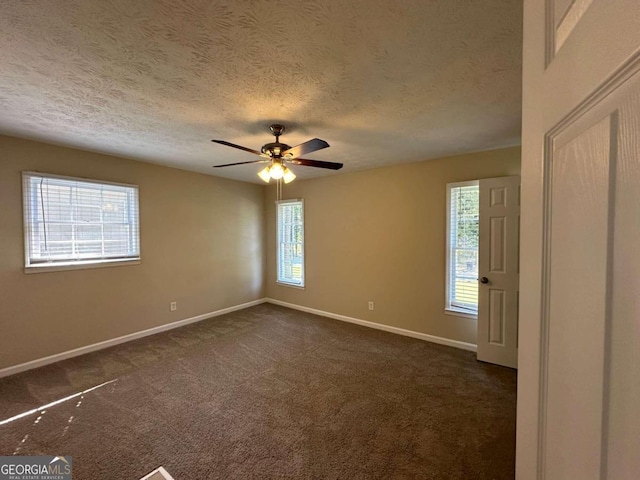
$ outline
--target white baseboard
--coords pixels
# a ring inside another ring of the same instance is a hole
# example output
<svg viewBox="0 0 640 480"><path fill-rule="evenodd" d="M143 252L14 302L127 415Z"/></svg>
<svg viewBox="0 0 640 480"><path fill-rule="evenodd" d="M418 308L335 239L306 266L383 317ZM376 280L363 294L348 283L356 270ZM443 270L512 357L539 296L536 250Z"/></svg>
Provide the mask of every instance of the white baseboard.
<svg viewBox="0 0 640 480"><path fill-rule="evenodd" d="M293 304L270 298L266 298L266 302L317 315L372 328L410 337L434 343L453 347L473 352L477 352L477 345L422 333L382 324L346 316L299 305Z"/></svg>
<svg viewBox="0 0 640 480"><path fill-rule="evenodd" d="M243 309L266 302L265 298L241 304L177 321L119 337L52 355L17 365L0 369L0 378L19 373L70 358L103 349L151 335L177 328L193 323L239 310Z"/></svg>
<svg viewBox="0 0 640 480"><path fill-rule="evenodd" d="M468 343L422 333L382 324L377 323L298 305L269 298L264 298L196 316L104 341L27 362L17 365L0 369L0 378L12 375L60 361L81 355L111 347L120 344L187 325L193 323L267 302L297 310L346 322L368 327L444 345L474 352L478 350L476 345Z"/></svg>

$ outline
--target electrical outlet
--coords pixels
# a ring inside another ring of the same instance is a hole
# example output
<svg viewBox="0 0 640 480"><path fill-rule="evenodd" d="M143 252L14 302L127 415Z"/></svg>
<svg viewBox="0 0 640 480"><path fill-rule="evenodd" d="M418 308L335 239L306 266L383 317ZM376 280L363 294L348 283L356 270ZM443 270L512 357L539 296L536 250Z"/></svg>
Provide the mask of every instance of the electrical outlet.
<svg viewBox="0 0 640 480"><path fill-rule="evenodd" d="M176 311L177 309L177 302L170 302L170 311Z"/></svg>
<svg viewBox="0 0 640 480"><path fill-rule="evenodd" d="M368 304L368 309L370 310L374 310L374 303L373 301L369 301Z"/></svg>

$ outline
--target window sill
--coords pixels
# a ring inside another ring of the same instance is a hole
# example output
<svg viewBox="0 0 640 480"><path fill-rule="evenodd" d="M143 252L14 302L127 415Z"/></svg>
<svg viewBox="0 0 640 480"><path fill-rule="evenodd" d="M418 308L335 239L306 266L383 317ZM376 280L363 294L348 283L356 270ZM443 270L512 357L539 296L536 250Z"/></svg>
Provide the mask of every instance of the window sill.
<svg viewBox="0 0 640 480"><path fill-rule="evenodd" d="M467 312L467 311L457 309L453 308L445 308L444 314L454 316L465 318L478 320L477 319L477 314Z"/></svg>
<svg viewBox="0 0 640 480"><path fill-rule="evenodd" d="M303 290L305 289L304 285L300 285L287 283L278 281L276 281L276 285L280 286L284 286L293 288Z"/></svg>
<svg viewBox="0 0 640 480"><path fill-rule="evenodd" d="M32 265L24 267L24 272L27 274L52 272L61 271L74 270L89 269L110 267L130 265L137 265L141 263L140 258L134 258L130 259L124 259L110 260L61 263L45 263Z"/></svg>

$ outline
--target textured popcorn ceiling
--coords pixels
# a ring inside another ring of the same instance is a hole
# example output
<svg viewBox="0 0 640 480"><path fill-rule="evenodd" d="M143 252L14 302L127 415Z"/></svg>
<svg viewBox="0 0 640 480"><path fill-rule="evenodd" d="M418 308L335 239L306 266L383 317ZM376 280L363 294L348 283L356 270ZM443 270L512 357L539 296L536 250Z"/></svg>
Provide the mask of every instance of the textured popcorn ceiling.
<svg viewBox="0 0 640 480"><path fill-rule="evenodd" d="M278 120L290 128L281 139L292 146L316 136L329 142L331 147L305 157L345 163L340 172L298 166L294 170L301 179L519 144L520 132L521 90L521 1L515 0L270 0L266 1L88 0L17 0L0 2L0 132L258 183L257 165L212 169L213 164L253 160L253 155L209 142L215 137L257 149L273 139L266 126Z"/></svg>

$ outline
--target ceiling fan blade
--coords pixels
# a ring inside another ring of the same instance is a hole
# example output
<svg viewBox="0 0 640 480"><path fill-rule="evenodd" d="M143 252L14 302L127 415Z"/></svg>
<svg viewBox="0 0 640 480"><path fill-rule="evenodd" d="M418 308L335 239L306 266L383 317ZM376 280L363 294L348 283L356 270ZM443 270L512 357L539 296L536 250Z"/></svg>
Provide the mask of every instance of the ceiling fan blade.
<svg viewBox="0 0 640 480"><path fill-rule="evenodd" d="M213 168L217 168L224 167L239 165L246 164L261 163L265 163L271 161L269 160L254 160L256 161L251 161L234 163L219 165L214 165Z"/></svg>
<svg viewBox="0 0 640 480"><path fill-rule="evenodd" d="M340 163L312 160L308 159L296 158L297 159L287 160L287 161L293 164L327 169L338 170L342 168L344 164Z"/></svg>
<svg viewBox="0 0 640 480"><path fill-rule="evenodd" d="M313 139L298 145L290 148L282 153L282 157L286 159L291 159L325 148L329 147L329 144L325 141L318 138Z"/></svg>
<svg viewBox="0 0 640 480"><path fill-rule="evenodd" d="M235 144L226 141L220 140L212 140L212 142L213 142L231 147L252 153L261 156L266 156L262 152L252 149Z"/></svg>

